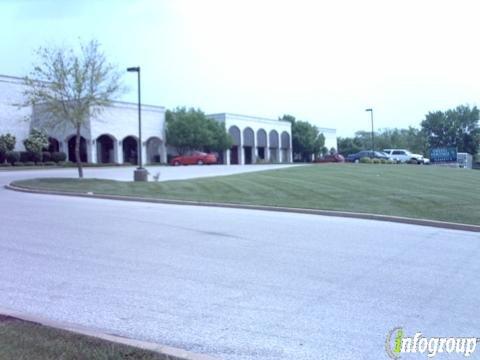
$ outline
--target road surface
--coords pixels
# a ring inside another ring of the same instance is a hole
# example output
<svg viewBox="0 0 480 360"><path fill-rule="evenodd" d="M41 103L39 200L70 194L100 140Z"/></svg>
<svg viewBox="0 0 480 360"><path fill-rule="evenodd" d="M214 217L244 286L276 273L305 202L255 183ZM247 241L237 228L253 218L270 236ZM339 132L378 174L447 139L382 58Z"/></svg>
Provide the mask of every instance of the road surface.
<svg viewBox="0 0 480 360"><path fill-rule="evenodd" d="M259 359L263 360L384 359L386 333L394 327L403 326L407 336L419 331L428 336L480 336L478 305L480 301L480 239L478 233L465 232L382 222L275 212L138 203L18 193L0 189L1 216L0 229L0 306L56 320L79 324L121 335L151 341L234 360ZM52 176L48 171L31 171L21 173L0 173L0 183L4 184L17 177ZM480 357L480 350L471 357Z"/></svg>

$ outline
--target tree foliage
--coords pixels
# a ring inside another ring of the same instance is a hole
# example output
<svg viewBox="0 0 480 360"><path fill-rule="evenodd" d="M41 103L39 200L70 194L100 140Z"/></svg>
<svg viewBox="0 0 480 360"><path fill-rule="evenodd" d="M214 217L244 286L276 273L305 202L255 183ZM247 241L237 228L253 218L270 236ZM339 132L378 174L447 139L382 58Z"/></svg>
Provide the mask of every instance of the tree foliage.
<svg viewBox="0 0 480 360"><path fill-rule="evenodd" d="M45 126L50 128L63 127L73 127L76 132L75 154L79 177L84 177L80 157L80 140L82 127L86 125L89 119L99 114L106 106L110 105L114 97L121 93L120 74L113 65L108 62L97 41L93 40L85 44L81 44L79 51L62 47L41 48L36 52L37 60L30 75L25 78L27 87L24 95L27 100L25 105L37 105L36 110L46 121Z"/></svg>
<svg viewBox="0 0 480 360"><path fill-rule="evenodd" d="M477 107L470 108L469 106L462 105L444 112L441 111L429 112L421 123L422 129L426 137L429 148L442 147L456 147L459 152L466 152L474 155L478 153L480 138L479 117L480 113Z"/></svg>
<svg viewBox="0 0 480 360"><path fill-rule="evenodd" d="M9 133L1 135L0 136L0 154L4 154L8 151L13 151L15 147L16 141L16 140L15 136L14 136Z"/></svg>
<svg viewBox="0 0 480 360"><path fill-rule="evenodd" d="M407 149L415 153L426 154L427 150L424 133L418 129L411 127L405 129L382 129L375 133L375 149L380 151L384 149L391 148ZM367 150L371 149L371 132L367 131L357 131L354 137L338 137L338 152L342 154L346 155L358 152L362 150Z"/></svg>
<svg viewBox="0 0 480 360"><path fill-rule="evenodd" d="M299 159L302 161L310 161L312 156L319 156L325 144L325 138L323 134L319 132L317 127L305 121L297 120L294 116L285 114L279 120L288 121L292 124L292 148L294 154L294 158Z"/></svg>
<svg viewBox="0 0 480 360"><path fill-rule="evenodd" d="M224 124L209 118L199 109L181 107L177 107L174 111L167 110L166 115L168 144L175 147L179 154L184 154L189 151L194 150L213 151L220 152L232 147L232 140L230 136L226 131Z"/></svg>
<svg viewBox="0 0 480 360"><path fill-rule="evenodd" d="M32 129L28 137L23 141L25 149L30 152L36 154L41 154L42 150L48 146L49 142L47 134L43 131L35 129Z"/></svg>

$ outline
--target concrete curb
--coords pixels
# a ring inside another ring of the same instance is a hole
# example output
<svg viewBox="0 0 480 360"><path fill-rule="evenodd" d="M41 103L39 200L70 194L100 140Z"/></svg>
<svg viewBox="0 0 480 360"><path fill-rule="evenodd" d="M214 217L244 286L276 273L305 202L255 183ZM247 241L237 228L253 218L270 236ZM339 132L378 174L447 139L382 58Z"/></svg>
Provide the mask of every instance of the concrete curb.
<svg viewBox="0 0 480 360"><path fill-rule="evenodd" d="M112 342L117 344L129 346L157 353L165 360L219 360L219 358L215 358L207 355L197 354L180 349L155 343L132 339L102 332L101 331L73 324L54 321L40 317L0 307L0 314L21 320L43 325L53 328L67 331Z"/></svg>
<svg viewBox="0 0 480 360"><path fill-rule="evenodd" d="M80 193L61 191L35 189L9 184L4 187L10 190L38 194L56 195L67 196L92 198L114 200L140 202L164 204L216 207L257 210L294 213L316 215L349 218L383 221L407 224L433 227L447 229L475 232L480 232L480 226L475 225L447 222L434 220L409 218L366 213L360 213L339 211L284 207L227 203L220 203L196 201L179 200L159 199L146 198L129 196Z"/></svg>

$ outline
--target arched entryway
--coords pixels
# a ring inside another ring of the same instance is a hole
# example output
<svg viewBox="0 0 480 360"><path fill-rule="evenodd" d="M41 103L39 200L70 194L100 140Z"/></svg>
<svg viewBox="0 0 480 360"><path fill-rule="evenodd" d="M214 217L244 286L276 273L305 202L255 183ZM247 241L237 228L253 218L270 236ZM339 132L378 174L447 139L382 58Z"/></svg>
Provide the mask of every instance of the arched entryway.
<svg viewBox="0 0 480 360"><path fill-rule="evenodd" d="M60 150L60 143L56 138L50 137L48 139L49 144L48 147L44 148L43 150L51 153L54 152L59 152Z"/></svg>
<svg viewBox="0 0 480 360"><path fill-rule="evenodd" d="M255 157L254 151L255 147L255 138L253 130L248 127L243 130L243 147L244 163L247 164L251 164L255 161L254 157Z"/></svg>
<svg viewBox="0 0 480 360"><path fill-rule="evenodd" d="M281 135L281 148L282 158L282 162L290 162L290 153L291 155L290 146L290 136L288 132L284 131Z"/></svg>
<svg viewBox="0 0 480 360"><path fill-rule="evenodd" d="M76 140L76 136L74 135L69 138L68 143L68 160L71 162L76 162L75 150ZM80 138L80 161L85 164L88 160L87 153L87 147L86 140L82 135Z"/></svg>
<svg viewBox="0 0 480 360"><path fill-rule="evenodd" d="M266 159L267 138L267 135L265 130L260 128L257 132L257 148L258 158L264 160Z"/></svg>
<svg viewBox="0 0 480 360"><path fill-rule="evenodd" d="M228 131L232 139L233 144L230 150L230 164L238 164L242 161L240 161L241 152L240 154L241 134L240 129L236 126L231 126Z"/></svg>
<svg viewBox="0 0 480 360"><path fill-rule="evenodd" d="M126 163L130 163L136 165L138 162L138 142L136 137L132 136L127 136L122 140L123 158L123 162Z"/></svg>
<svg viewBox="0 0 480 360"><path fill-rule="evenodd" d="M160 138L156 137L150 137L146 142L147 159L147 163L155 164L156 163L160 163L161 161L161 148L162 142Z"/></svg>
<svg viewBox="0 0 480 360"><path fill-rule="evenodd" d="M277 131L275 130L271 130L269 134L269 142L270 162L273 162L271 163L279 162L279 136Z"/></svg>
<svg viewBox="0 0 480 360"><path fill-rule="evenodd" d="M116 145L116 139L110 135L105 134L100 136L96 139L97 153L97 163L115 163Z"/></svg>

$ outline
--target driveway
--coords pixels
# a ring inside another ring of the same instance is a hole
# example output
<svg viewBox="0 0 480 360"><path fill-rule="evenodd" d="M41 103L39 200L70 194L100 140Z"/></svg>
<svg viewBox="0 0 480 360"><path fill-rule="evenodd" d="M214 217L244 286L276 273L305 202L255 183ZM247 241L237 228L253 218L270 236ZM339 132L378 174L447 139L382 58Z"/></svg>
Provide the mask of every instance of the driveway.
<svg viewBox="0 0 480 360"><path fill-rule="evenodd" d="M172 167L174 166L145 166L151 175L149 180L152 180L152 176L160 173L159 181L178 180L205 177L220 176L251 172L285 168L295 166L304 166L296 164L268 164L266 165L209 165L199 166L197 165ZM11 171L13 170L0 170L0 183L4 184L11 181L20 179L40 177L78 177L78 173L76 168L63 168L61 169L30 169ZM91 178L107 179L123 181L133 181L133 174L135 167L104 167L98 168L90 167L84 168L84 177Z"/></svg>
<svg viewBox="0 0 480 360"><path fill-rule="evenodd" d="M403 325L407 336L419 331L428 336L480 336L478 305L480 301L480 237L474 233L381 222L261 211L150 204L17 193L1 189L0 197L3 210L0 231L0 306L56 320L79 324L134 338L148 340L233 360L260 359L264 360L385 359L385 338L388 330Z"/></svg>

